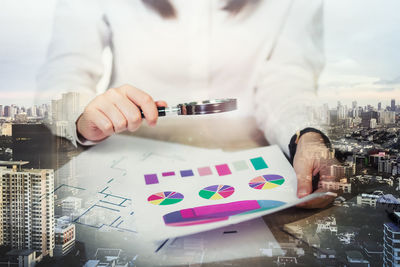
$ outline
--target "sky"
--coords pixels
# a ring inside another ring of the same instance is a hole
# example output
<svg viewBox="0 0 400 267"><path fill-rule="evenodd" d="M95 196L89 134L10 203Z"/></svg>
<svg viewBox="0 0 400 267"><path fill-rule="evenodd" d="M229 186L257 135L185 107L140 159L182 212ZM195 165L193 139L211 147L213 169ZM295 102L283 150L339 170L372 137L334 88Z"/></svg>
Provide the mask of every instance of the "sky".
<svg viewBox="0 0 400 267"><path fill-rule="evenodd" d="M371 104L375 105L380 101L384 106L389 105L390 99L394 98L400 103L400 31L400 1L396 0L325 0L324 5L325 49L326 63L324 71L320 79L320 95L324 103L334 106L338 100L345 104L349 104L355 100L361 105ZM0 15L0 104L32 105L36 87L36 74L44 60L48 43L50 39L52 25L52 18L55 0L3 0Z"/></svg>

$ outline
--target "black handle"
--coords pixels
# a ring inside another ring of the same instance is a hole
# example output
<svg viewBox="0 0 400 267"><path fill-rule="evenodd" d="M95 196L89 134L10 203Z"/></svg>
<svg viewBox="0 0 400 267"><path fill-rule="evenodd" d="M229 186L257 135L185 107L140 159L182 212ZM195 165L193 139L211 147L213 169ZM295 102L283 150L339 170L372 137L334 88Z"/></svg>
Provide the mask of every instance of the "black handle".
<svg viewBox="0 0 400 267"><path fill-rule="evenodd" d="M166 116L165 107L157 107L158 112L158 116L163 117L161 116ZM142 110L140 110L141 112L141 117L144 118L145 118L145 117Z"/></svg>

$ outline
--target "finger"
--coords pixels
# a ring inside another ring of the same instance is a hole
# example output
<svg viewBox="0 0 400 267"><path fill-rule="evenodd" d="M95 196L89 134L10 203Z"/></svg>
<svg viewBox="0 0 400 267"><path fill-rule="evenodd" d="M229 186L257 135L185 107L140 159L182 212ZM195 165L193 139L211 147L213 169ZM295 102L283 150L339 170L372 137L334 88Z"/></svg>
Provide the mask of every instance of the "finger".
<svg viewBox="0 0 400 267"><path fill-rule="evenodd" d="M137 130L140 126L142 120L140 111L138 107L133 103L124 95L121 93L116 89L109 89L107 92L110 99L123 115L124 116L127 123L126 127L127 127L128 130L132 132Z"/></svg>
<svg viewBox="0 0 400 267"><path fill-rule="evenodd" d="M297 157L297 159L295 155L294 164L294 169L296 173L297 179L297 196L300 198L304 197L308 195L312 192L312 177L313 167L309 160L303 159L305 158Z"/></svg>
<svg viewBox="0 0 400 267"><path fill-rule="evenodd" d="M323 195L325 196L319 197L314 199L297 205L296 207L308 209L312 209L323 208L327 206L334 201L335 197L334 195ZM319 189L314 192L327 192L322 189Z"/></svg>
<svg viewBox="0 0 400 267"><path fill-rule="evenodd" d="M138 106L139 106L143 113L146 120L149 125L155 125L157 121L158 117L158 112L156 104L150 95L149 95L141 90L128 85L126 85L121 87L121 89L132 102Z"/></svg>
<svg viewBox="0 0 400 267"><path fill-rule="evenodd" d="M157 101L155 102L157 107L168 107L168 104L164 101Z"/></svg>
<svg viewBox="0 0 400 267"><path fill-rule="evenodd" d="M104 114L95 108L91 108L86 110L85 111L85 116L82 116L83 121L82 124L85 129L79 132L88 140L97 141L113 134L114 132L113 128L112 123ZM99 129L102 133L102 135L97 135L96 131L91 124L92 124ZM89 135L94 135L92 136L87 136Z"/></svg>
<svg viewBox="0 0 400 267"><path fill-rule="evenodd" d="M107 100L105 96L98 98L96 105L94 106L107 117L112 123L113 127L115 133L119 133L127 129L127 122L124 116L118 108L108 99Z"/></svg>

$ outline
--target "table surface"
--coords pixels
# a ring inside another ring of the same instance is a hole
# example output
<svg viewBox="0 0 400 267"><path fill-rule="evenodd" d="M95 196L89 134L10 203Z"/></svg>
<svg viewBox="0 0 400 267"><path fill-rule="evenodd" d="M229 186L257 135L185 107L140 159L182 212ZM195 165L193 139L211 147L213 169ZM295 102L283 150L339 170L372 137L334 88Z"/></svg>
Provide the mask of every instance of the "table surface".
<svg viewBox="0 0 400 267"><path fill-rule="evenodd" d="M122 133L125 135L130 135L194 146L214 149L218 148L227 151L234 151L253 148L268 145L263 133L258 129L254 118L241 118L225 117L221 115L212 115L210 116L204 116L172 117L160 118L156 127L150 127L145 124L137 131L133 133ZM344 209L340 207L331 206L324 209L318 210L308 210L296 208L292 208L263 217L264 220L273 234L276 240L284 247L290 247L288 251L293 251L293 248L310 249L308 250L320 249L312 244L315 238L315 228L312 231L306 230L314 225L317 220L322 220L329 219L332 214L350 221L346 222L348 226L354 228L359 226L360 222L351 221L352 216L347 216L351 209ZM195 266L241 266L245 265L254 266L270 266L273 262L271 258L267 257L261 257L211 263L205 263ZM368 220L368 214L372 218L369 212L364 213L358 213L359 221ZM323 247L331 246L329 238L319 243ZM298 226L304 229L300 235L291 230ZM373 220L378 221L382 219L382 214L377 213ZM292 252L288 252L287 256L293 256ZM312 257L310 265L315 263ZM342 244L331 244L339 247ZM311 257L314 252L310 253Z"/></svg>

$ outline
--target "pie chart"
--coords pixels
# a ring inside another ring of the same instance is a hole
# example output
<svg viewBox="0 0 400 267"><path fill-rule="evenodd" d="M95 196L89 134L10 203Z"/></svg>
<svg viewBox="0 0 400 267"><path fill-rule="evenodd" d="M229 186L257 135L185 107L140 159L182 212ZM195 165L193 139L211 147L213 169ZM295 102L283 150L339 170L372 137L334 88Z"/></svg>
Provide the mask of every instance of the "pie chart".
<svg viewBox="0 0 400 267"><path fill-rule="evenodd" d="M167 192L162 192L154 194L148 197L147 201L152 204L157 205L168 205L175 204L183 200L185 198L184 197L181 193L170 191L165 191Z"/></svg>
<svg viewBox="0 0 400 267"><path fill-rule="evenodd" d="M277 187L281 185L285 182L285 180L282 176L278 175L268 174L269 175L265 175L259 176L250 180L249 185L251 188L259 190L272 189Z"/></svg>
<svg viewBox="0 0 400 267"><path fill-rule="evenodd" d="M214 185L203 188L199 193L200 197L204 198L205 199L215 200L224 199L230 196L234 193L235 189L231 186L227 185Z"/></svg>

